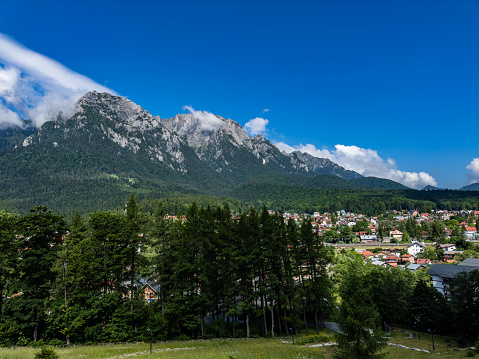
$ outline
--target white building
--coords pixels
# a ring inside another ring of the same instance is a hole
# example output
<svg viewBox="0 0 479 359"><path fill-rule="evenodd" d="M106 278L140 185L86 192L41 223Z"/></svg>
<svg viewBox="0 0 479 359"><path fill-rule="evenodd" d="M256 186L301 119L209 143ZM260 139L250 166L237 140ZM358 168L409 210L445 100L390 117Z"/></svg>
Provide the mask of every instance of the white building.
<svg viewBox="0 0 479 359"><path fill-rule="evenodd" d="M415 241L413 243L407 247L407 250L408 254L413 255L415 258L419 252L420 253L424 251L425 245L419 242Z"/></svg>

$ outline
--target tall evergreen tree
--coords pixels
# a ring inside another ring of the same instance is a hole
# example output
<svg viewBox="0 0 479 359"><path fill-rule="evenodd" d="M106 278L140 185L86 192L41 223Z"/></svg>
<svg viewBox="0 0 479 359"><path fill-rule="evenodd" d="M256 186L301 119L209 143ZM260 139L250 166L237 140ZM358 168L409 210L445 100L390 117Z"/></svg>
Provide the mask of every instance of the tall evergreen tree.
<svg viewBox="0 0 479 359"><path fill-rule="evenodd" d="M380 316L372 296L371 289L367 284L365 268L363 267L350 266L348 271L341 284L340 291L341 301L337 320L339 328L341 332L336 334L336 337L339 348L335 353L335 358L361 359L372 358L383 358L386 354L380 352L386 347L387 343L384 333L381 329Z"/></svg>
<svg viewBox="0 0 479 359"><path fill-rule="evenodd" d="M35 342L40 338L47 319L45 315L56 275L53 269L66 229L66 225L63 219L59 216L53 214L44 206L31 209L31 214L20 219L19 228L22 238L19 267L20 276L14 287L20 294L11 301L13 313L18 327L25 337L30 338Z"/></svg>

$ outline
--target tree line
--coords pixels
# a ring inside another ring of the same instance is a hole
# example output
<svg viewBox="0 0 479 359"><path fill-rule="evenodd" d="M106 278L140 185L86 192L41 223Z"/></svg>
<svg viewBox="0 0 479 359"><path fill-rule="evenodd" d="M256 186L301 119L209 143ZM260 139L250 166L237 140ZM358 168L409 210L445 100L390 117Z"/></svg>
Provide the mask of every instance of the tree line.
<svg viewBox="0 0 479 359"><path fill-rule="evenodd" d="M0 345L25 345L31 342L47 342L51 344L133 341L174 339L228 337L282 336L321 329L327 318L353 318L361 310L352 308L364 302L374 314L369 324L380 329L384 323L413 327L419 322L422 330L432 328L438 332L452 330L458 333L462 329L444 325L451 317L434 313L448 313L461 319L461 302L447 303L428 283L426 275L393 268L383 268L363 263L360 255L353 251L335 252L323 244L307 218L298 224L291 219L285 222L282 215L253 209L233 216L228 206L200 208L194 203L175 220L168 219L161 202L152 215L147 215L138 208L136 198L131 195L123 213L93 212L86 221L77 214L69 223L44 207L36 207L25 217L0 210ZM145 299L143 287L146 281L157 291L151 301ZM357 303L355 288L361 289L361 303Z"/></svg>

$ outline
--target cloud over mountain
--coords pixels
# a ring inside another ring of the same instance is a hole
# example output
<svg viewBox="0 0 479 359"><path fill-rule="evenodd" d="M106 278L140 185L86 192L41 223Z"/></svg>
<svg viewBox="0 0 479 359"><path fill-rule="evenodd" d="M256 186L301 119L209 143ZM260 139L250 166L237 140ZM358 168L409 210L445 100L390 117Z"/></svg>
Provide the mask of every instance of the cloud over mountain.
<svg viewBox="0 0 479 359"><path fill-rule="evenodd" d="M246 123L244 127L247 133L251 136L255 136L260 134L264 134L266 131L266 126L268 125L269 121L266 119L258 117L257 117L253 119L252 119Z"/></svg>
<svg viewBox="0 0 479 359"><path fill-rule="evenodd" d="M77 73L54 60L26 48L0 32L0 127L21 126L21 119L31 119L34 125L39 127L45 122L52 119L61 111L66 116L73 114L76 101L87 92L94 90L101 92L109 92L115 94L112 90L99 84L87 77Z"/></svg>
<svg viewBox="0 0 479 359"><path fill-rule="evenodd" d="M200 125L203 130L210 131L214 131L220 128L223 124L222 120L213 114L209 112L205 111L196 111L193 107L189 106L183 106L183 110L188 110L192 114L194 118Z"/></svg>
<svg viewBox="0 0 479 359"><path fill-rule="evenodd" d="M409 187L418 189L428 185L436 186L437 182L432 176L424 172L410 172L399 170L394 160L389 158L385 160L379 156L376 150L362 148L355 146L336 145L335 150L319 149L311 144L301 145L292 147L283 142L279 142L275 144L277 148L288 153L295 151L299 151L308 153L316 157L327 158L348 170L352 170L359 173L364 176L369 176L385 178L393 180L403 184Z"/></svg>

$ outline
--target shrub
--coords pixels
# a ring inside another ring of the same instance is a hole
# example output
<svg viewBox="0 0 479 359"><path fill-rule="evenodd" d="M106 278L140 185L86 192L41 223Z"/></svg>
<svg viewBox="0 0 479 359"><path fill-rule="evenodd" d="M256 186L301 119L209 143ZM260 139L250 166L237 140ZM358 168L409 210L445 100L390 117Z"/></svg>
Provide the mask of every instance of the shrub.
<svg viewBox="0 0 479 359"><path fill-rule="evenodd" d="M60 346L66 343L64 342L66 341L64 341L60 339L53 339L49 341L49 345L54 346Z"/></svg>
<svg viewBox="0 0 479 359"><path fill-rule="evenodd" d="M180 334L179 336L175 337L175 340L180 341L186 341L190 340L190 337L185 334Z"/></svg>
<svg viewBox="0 0 479 359"><path fill-rule="evenodd" d="M39 352L35 353L35 359L58 359L59 357L59 355L55 352L54 348L50 347L42 347Z"/></svg>
<svg viewBox="0 0 479 359"><path fill-rule="evenodd" d="M473 357L475 356L475 352L473 350L469 350L466 352L466 356L469 357Z"/></svg>
<svg viewBox="0 0 479 359"><path fill-rule="evenodd" d="M475 352L479 354L479 337L475 343Z"/></svg>
<svg viewBox="0 0 479 359"><path fill-rule="evenodd" d="M326 334L322 333L320 334L316 334L308 335L300 339L299 344L301 345L315 343L320 343L329 341L330 339Z"/></svg>

